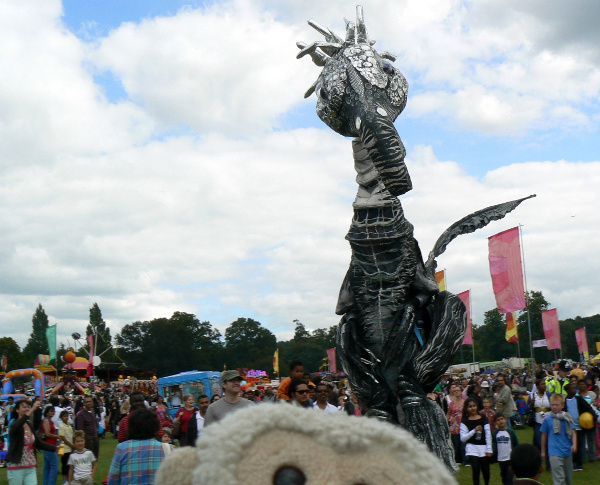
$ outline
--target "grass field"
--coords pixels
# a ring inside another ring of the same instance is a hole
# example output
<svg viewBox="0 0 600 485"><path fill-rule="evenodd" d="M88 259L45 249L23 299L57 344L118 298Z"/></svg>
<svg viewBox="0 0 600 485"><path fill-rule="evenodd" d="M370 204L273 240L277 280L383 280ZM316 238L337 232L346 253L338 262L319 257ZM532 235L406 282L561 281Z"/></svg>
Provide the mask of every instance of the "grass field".
<svg viewBox="0 0 600 485"><path fill-rule="evenodd" d="M112 438L108 432L107 437L101 441L100 448L100 458L95 483L100 484L107 475L115 448L117 444L117 440ZM600 484L600 462L584 463L584 471L574 473L573 482L574 485L596 485ZM457 478L459 485L472 485L471 468L461 466ZM520 443L532 443L533 432L531 428L527 428L523 430L516 430L517 435ZM491 466L491 478L490 485L502 485L499 468L496 463ZM41 453L38 456L38 484L42 485L42 475L43 459ZM552 480L550 472L544 472L540 479L541 482L546 485L552 485ZM0 468L0 485L7 484L6 472L6 468ZM62 485L62 476L59 474L57 481L58 485Z"/></svg>

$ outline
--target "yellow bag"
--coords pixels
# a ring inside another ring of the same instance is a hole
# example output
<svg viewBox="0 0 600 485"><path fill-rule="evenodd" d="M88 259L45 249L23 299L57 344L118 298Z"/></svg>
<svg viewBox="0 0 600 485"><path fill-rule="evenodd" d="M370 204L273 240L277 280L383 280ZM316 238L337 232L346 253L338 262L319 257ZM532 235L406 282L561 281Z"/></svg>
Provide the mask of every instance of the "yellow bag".
<svg viewBox="0 0 600 485"><path fill-rule="evenodd" d="M57 455L59 456L63 456L65 452L65 446L64 444L60 444L57 449Z"/></svg>

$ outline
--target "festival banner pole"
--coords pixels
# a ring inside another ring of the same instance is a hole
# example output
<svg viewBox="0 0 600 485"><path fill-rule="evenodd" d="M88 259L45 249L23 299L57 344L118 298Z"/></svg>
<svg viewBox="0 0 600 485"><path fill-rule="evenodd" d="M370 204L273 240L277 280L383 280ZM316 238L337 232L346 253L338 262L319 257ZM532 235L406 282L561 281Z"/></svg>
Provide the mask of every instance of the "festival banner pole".
<svg viewBox="0 0 600 485"><path fill-rule="evenodd" d="M473 358L472 362L474 363L475 361L475 349L473 335L473 331L471 327L472 342L472 346ZM473 315L472 311L472 307L471 294L469 289L469 310L471 315Z"/></svg>
<svg viewBox="0 0 600 485"><path fill-rule="evenodd" d="M529 339L532 363L530 368L534 371L535 360L532 341L532 336L530 316L529 305L529 296L527 286L526 269L524 253L524 248L522 232L522 227L524 227L520 224L518 225L519 231L522 263L524 282L524 289L526 304Z"/></svg>

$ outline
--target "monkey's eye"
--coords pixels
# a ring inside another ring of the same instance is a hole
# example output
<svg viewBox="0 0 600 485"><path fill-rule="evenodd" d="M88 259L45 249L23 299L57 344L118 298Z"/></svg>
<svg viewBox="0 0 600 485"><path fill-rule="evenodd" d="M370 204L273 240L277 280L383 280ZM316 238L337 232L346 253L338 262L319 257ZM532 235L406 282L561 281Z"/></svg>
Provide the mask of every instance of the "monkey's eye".
<svg viewBox="0 0 600 485"><path fill-rule="evenodd" d="M393 72L393 66L388 62L384 61L383 64L382 68L385 73L388 74L394 73Z"/></svg>
<svg viewBox="0 0 600 485"><path fill-rule="evenodd" d="M290 466L286 465L278 469L273 478L273 485L304 485L306 482L306 477L304 473L297 468Z"/></svg>
<svg viewBox="0 0 600 485"><path fill-rule="evenodd" d="M326 101L330 100L329 99L329 95L327 91L322 87L320 87L317 92L318 96L322 99Z"/></svg>

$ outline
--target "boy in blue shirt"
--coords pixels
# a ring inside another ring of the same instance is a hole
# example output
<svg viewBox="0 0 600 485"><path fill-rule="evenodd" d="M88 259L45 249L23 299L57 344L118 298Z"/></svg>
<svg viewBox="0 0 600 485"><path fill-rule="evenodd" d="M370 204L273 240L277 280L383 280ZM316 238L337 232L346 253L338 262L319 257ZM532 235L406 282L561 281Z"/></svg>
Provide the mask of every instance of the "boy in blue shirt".
<svg viewBox="0 0 600 485"><path fill-rule="evenodd" d="M573 427L573 417L567 412L563 411L565 403L565 396L561 394L553 394L550 399L551 412L545 418L541 426L542 438L542 448L541 455L543 460L545 456L546 445L547 446L552 475L553 485L572 485L573 467L572 456L577 450L577 433Z"/></svg>

